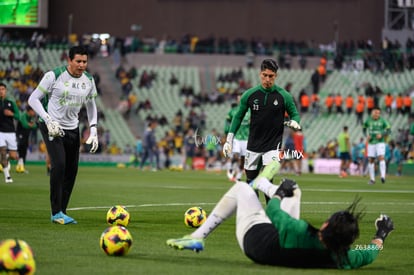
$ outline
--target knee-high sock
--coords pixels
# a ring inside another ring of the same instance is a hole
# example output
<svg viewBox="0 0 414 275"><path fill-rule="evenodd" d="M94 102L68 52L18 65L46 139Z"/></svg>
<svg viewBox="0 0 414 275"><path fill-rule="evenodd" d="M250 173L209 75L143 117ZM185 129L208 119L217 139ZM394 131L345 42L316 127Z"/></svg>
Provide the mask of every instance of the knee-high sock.
<svg viewBox="0 0 414 275"><path fill-rule="evenodd" d="M266 195L271 198L273 197L275 193L278 188L278 185L275 185L271 183L268 179L263 177L258 177L260 178L256 178L254 183L257 189L264 193Z"/></svg>
<svg viewBox="0 0 414 275"><path fill-rule="evenodd" d="M368 166L368 170L370 178L370 180L375 181L375 164L373 163L369 163Z"/></svg>
<svg viewBox="0 0 414 275"><path fill-rule="evenodd" d="M293 197L287 198L287 197L282 200L281 203L281 209L282 209L292 217L296 219L299 219L300 217L300 209L301 195L301 191L298 187L294 192L294 193Z"/></svg>
<svg viewBox="0 0 414 275"><path fill-rule="evenodd" d="M284 198L281 202L281 208L291 216L294 218L299 219L300 215L300 205L301 195L301 191L299 188L294 191L294 196L290 198ZM262 177L255 180L255 182L256 188L265 194L269 197L272 198L274 195L279 186L277 185L272 184L268 179Z"/></svg>
<svg viewBox="0 0 414 275"><path fill-rule="evenodd" d="M212 211L208 216L207 220L195 231L190 235L194 238L205 238L216 228L226 219L232 215L235 211L237 207L237 200L234 196L232 190L237 188L235 186L239 183L235 183L230 189L220 200L216 205Z"/></svg>
<svg viewBox="0 0 414 275"><path fill-rule="evenodd" d="M216 205L210 214L205 222L196 230L190 235L194 238L205 238L225 220L233 215L237 209L238 216L240 212L243 214L249 215L250 212L257 212L263 209L257 197L250 186L244 182L236 182L224 195Z"/></svg>
<svg viewBox="0 0 414 275"><path fill-rule="evenodd" d="M380 160L379 163L380 172L381 178L384 178L385 180L386 172L386 164L385 160Z"/></svg>
<svg viewBox="0 0 414 275"><path fill-rule="evenodd" d="M10 166L11 168L10 162L7 162L7 164L4 168L3 166L3 171L5 179L9 178L10 176Z"/></svg>

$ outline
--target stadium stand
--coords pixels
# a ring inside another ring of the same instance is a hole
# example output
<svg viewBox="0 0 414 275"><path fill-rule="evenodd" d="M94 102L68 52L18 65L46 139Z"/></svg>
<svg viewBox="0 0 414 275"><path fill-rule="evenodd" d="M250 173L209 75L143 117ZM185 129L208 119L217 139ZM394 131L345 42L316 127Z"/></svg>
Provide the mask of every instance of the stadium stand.
<svg viewBox="0 0 414 275"><path fill-rule="evenodd" d="M384 93L389 92L393 94L405 92L414 85L414 75L412 71L408 70L398 73L392 73L388 71L376 74L369 71L353 72L332 71L320 90L321 102L325 99L326 95L333 92L344 95L351 94L357 96L358 92L364 92L364 84L369 83L374 86L378 86ZM322 107L318 115L310 113L302 114L302 118L307 144L307 150L315 150L336 138L345 124L350 127L351 142L356 142L362 135L362 127L356 124L356 115L353 113L349 115L345 114L335 114L327 115L325 109ZM152 91L135 91L143 97L147 93L150 98L155 100L154 110L145 112L140 115L143 119L149 113L164 112L171 115L178 109L187 110L184 105L184 99L179 96L177 88L169 87L167 82L163 88L170 91L167 102L161 98L156 84ZM310 78L313 70L288 69L281 69L276 83L284 88L288 83L292 83L290 91L296 100L301 90L310 91ZM224 126L224 118L229 108L229 104L214 104L209 103L202 105L207 115L206 132L214 128L221 130ZM393 135L397 133L399 128L407 124L407 116L394 114L388 115L384 112L383 116L391 122ZM238 81L218 81L212 86L223 93L231 93L239 89ZM257 68L241 68L244 80L252 85L258 85ZM241 69L237 67L216 67L213 74L215 79L219 79L220 75L226 75ZM179 67L164 67L160 70L165 78L165 71L180 72ZM383 108L383 95L378 100ZM162 130L167 130L169 126L165 126ZM151 68L158 71L156 67ZM365 118L368 116L365 111Z"/></svg>
<svg viewBox="0 0 414 275"><path fill-rule="evenodd" d="M25 66L30 63L35 67L40 68L43 72L62 65L66 61L62 61L62 53L66 51L65 47L58 45L54 45L44 48L39 49L31 48L27 48L18 43L9 43L0 45L1 56L8 57L11 52L18 53L21 51L25 51L28 56L27 62L12 62L7 59L3 60L0 60L0 70L7 70L13 68L17 68L22 73ZM118 144L122 149L127 144L134 144L136 139L120 113L115 110L109 109L103 104L102 100L98 96L97 103L98 109L102 112L105 119L100 121L104 130L109 130L112 136L112 140ZM11 78L5 78L0 80L5 83L8 87L15 87L15 79ZM18 94L15 93L16 100L18 100ZM81 128L84 124L80 124Z"/></svg>
<svg viewBox="0 0 414 275"><path fill-rule="evenodd" d="M246 87L258 84L257 68L247 68L244 57L236 59L232 56L228 56L228 60L222 56L180 56L173 55L165 57L172 62L162 61L160 56L146 56L151 61L143 62L142 56L132 53L127 56L128 60L127 64L137 66L137 75L132 81L132 88L131 92L137 99L131 109L137 108L139 103L147 99L151 102L152 109L140 109L137 113L137 117L144 122L151 116L166 116L168 123L157 128L157 138L161 138L168 131L172 129L172 120L176 113L181 111L185 117L194 113L206 113L205 131L210 131L214 128L221 132L224 127L224 120L229 108L229 103L234 100L233 95L244 91ZM351 94L356 96L363 92L367 83L373 86L378 86L384 94L389 92L394 95L409 92L414 85L414 71L406 69L398 72L394 72L387 70L381 72L348 70L349 71L329 70L327 79L320 87L320 103L331 93L339 93L344 96ZM349 124L351 140L355 141L361 137L361 127L356 124L356 114L346 115L337 114L327 115L323 106L317 115L310 113L302 114L302 118L308 151L313 150L335 138L344 124ZM30 62L44 71L62 64L62 54L65 49L62 45L52 45L39 49L27 47L17 43L3 43L0 47L1 51L0 70L17 66L22 71L26 63L22 62L10 62L6 58L11 51L17 52L26 51ZM111 131L111 137L121 148L135 143L135 136L122 113L115 108L109 108L98 98L98 107L103 113L105 120L101 123L104 129ZM315 62L310 59L308 69L299 69L297 66L291 69L280 68L277 85L284 87L291 83L289 90L296 101L301 91L310 93L311 87L310 79L314 69ZM182 86L188 86L192 88L194 97L202 95L207 98L219 96L225 99L221 103L208 100L191 105L187 105L187 97L182 95ZM391 121L393 133L397 133L399 128L407 124L407 116L394 114L384 116ZM149 86L139 88L139 82L144 72L152 72L157 76ZM239 79L232 80L220 79L221 76L230 74L235 71L241 71L243 86ZM173 74L178 82L171 85L170 80ZM12 80L5 79L6 84L12 85ZM383 97L379 101L383 108Z"/></svg>

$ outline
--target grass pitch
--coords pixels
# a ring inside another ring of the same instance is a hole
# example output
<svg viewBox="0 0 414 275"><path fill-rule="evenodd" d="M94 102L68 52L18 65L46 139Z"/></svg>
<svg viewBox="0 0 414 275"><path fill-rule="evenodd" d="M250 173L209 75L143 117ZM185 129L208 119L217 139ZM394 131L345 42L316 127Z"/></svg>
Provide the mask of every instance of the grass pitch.
<svg viewBox="0 0 414 275"><path fill-rule="evenodd" d="M127 168L123 169L109 167L80 167L77 181L67 213L79 222L75 225L58 225L50 223L49 188L49 179L45 174L44 166L27 166L30 174L13 174L14 183L6 185L1 179L0 188L0 239L17 238L25 240L34 250L38 274L232 274L295 274L299 273L314 274L328 274L344 272L333 270L304 270L256 265L244 256L237 244L235 236L235 221L232 217L213 232L206 241L205 250L199 253L188 251L177 251L166 246L165 241L170 238L176 238L191 233L191 229L184 227L183 218L184 211L191 206L201 206L209 213L231 184L226 178L225 174L200 171L175 172L171 171L150 172ZM360 224L361 235L355 244L367 244L375 234L373 222L381 212L392 216L396 228L385 242L384 249L374 263L356 272L369 274L412 273L414 269L414 239L413 235L414 221L414 181L412 177L388 177L386 184L367 185L367 177L349 177L341 179L336 176L306 174L290 177L297 180L302 190L301 217L318 227L335 211L346 208L358 194L362 197L361 205L366 213ZM107 210L114 204L125 204L131 214L131 222L128 228L134 240L130 253L123 257L108 257L99 248L99 237L107 225L105 220Z"/></svg>

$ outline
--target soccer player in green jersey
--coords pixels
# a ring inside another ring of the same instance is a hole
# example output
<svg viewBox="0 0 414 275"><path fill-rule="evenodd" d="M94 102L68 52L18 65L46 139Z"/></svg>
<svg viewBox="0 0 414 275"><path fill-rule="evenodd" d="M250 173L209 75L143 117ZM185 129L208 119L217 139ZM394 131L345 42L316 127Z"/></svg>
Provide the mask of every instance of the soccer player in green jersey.
<svg viewBox="0 0 414 275"><path fill-rule="evenodd" d="M379 167L381 178L381 182L385 184L386 172L386 163L384 158L385 152L385 140L386 136L390 133L390 125L385 119L381 117L381 112L379 108L375 107L372 111L370 117L364 122L363 127L363 131L368 143L367 154L369 159L368 170L370 178L369 184L375 184L375 159L378 158L379 163Z"/></svg>
<svg viewBox="0 0 414 275"><path fill-rule="evenodd" d="M17 145L15 126L15 121L13 120L18 120L20 117L20 112L14 99L7 96L7 87L5 83L0 83L0 164L2 164L5 181L5 183L12 183L13 181L10 174L10 159L14 160L18 160Z"/></svg>
<svg viewBox="0 0 414 275"><path fill-rule="evenodd" d="M276 85L275 82L277 76L278 66L274 60L270 59L266 59L261 62L259 77L261 84L251 88L244 92L241 97L238 109L233 118L223 149L224 156L227 157L232 153L232 148L234 136L237 132L247 111L250 110L250 122L249 135L247 145L247 150L244 167L246 173L247 183L256 178L259 173L261 165L265 166L274 160L280 160L279 154L282 147L282 139L285 125L295 130L300 130L300 117L291 94L284 89ZM290 121L285 121L285 112L289 117Z"/></svg>
<svg viewBox="0 0 414 275"><path fill-rule="evenodd" d="M340 177L344 177L348 174L351 161L351 153L350 155L351 150L350 139L347 126L343 126L343 132L340 133L337 138L338 142L339 152L339 156L341 160L340 171Z"/></svg>
<svg viewBox="0 0 414 275"><path fill-rule="evenodd" d="M231 167L227 173L228 178L232 181L240 180L243 174L244 168L244 162L247 149L247 142L249 134L250 122L250 110L245 115L238 130L235 135L232 146L232 154ZM233 105L226 118L225 128L224 131L227 136L230 128L231 122L238 109L237 104ZM238 103L240 100L240 94L238 97Z"/></svg>
<svg viewBox="0 0 414 275"><path fill-rule="evenodd" d="M359 234L359 227L358 223L363 214L356 209L359 200L355 200L350 206L343 210L334 213L318 228L299 218L299 210L301 193L295 181L284 178L277 187L269 182L278 171L280 166L279 161L273 161L267 165L261 174L251 184L252 188L244 182L236 182L224 195L216 205L204 223L191 234L178 239L168 239L166 245L180 250L186 249L198 252L204 250L205 240L213 230L234 214L236 215L236 237L239 245L244 254L255 263L266 265L308 268L322 268L355 269L372 263L378 256L383 247L384 240L394 228L392 220L387 215L381 215L375 222L376 232L371 242L364 244L353 244ZM265 193L271 198L265 210L254 192L256 188Z"/></svg>

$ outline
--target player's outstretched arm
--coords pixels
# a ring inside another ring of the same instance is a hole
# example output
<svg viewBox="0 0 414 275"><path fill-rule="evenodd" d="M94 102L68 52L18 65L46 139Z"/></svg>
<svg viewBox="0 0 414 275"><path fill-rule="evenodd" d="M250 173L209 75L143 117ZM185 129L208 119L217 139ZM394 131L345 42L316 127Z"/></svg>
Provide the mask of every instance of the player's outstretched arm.
<svg viewBox="0 0 414 275"><path fill-rule="evenodd" d="M382 240L382 242L384 242L386 237L387 237L392 230L394 230L394 226L393 222L390 217L384 214L381 214L379 218L376 219L375 223L376 233L373 240L378 239Z"/></svg>

